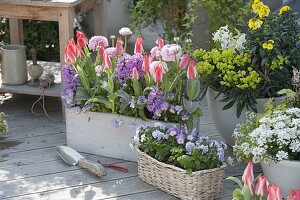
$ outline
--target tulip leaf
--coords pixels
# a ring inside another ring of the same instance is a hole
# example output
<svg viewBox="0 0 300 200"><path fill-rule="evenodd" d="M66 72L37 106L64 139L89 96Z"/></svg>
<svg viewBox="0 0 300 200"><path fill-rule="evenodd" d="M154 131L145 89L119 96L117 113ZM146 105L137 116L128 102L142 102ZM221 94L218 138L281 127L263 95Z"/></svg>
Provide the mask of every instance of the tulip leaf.
<svg viewBox="0 0 300 200"><path fill-rule="evenodd" d="M75 97L75 101L85 101L91 98L90 97L90 96L86 89L82 87L77 87L76 95Z"/></svg>
<svg viewBox="0 0 300 200"><path fill-rule="evenodd" d="M195 100L199 95L200 93L200 81L198 79L194 79L192 80L188 80L187 83L187 94L189 98L190 102L191 101Z"/></svg>
<svg viewBox="0 0 300 200"><path fill-rule="evenodd" d="M86 103L86 104L91 103L102 103L104 104L106 108L111 109L112 109L112 103L105 98L106 97L100 96L95 96L97 97L90 98Z"/></svg>
<svg viewBox="0 0 300 200"><path fill-rule="evenodd" d="M229 176L231 177L226 178L226 180L230 180L238 184L241 189L243 189L243 185L241 181L242 180L237 179L239 178L233 177Z"/></svg>
<svg viewBox="0 0 300 200"><path fill-rule="evenodd" d="M142 87L139 81L138 80L134 80L133 78L132 82L133 80L133 90L134 88L135 97L137 98L142 95Z"/></svg>
<svg viewBox="0 0 300 200"><path fill-rule="evenodd" d="M196 101L187 101L185 98L183 101L184 108L190 113L188 114L191 114L195 112L197 108L200 108L200 102Z"/></svg>

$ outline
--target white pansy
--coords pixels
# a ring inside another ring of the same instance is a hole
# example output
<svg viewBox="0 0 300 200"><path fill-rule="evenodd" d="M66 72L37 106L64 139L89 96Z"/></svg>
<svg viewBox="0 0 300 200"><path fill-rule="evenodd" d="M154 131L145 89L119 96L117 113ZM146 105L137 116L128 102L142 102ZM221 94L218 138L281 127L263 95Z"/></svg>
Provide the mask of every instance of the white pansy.
<svg viewBox="0 0 300 200"><path fill-rule="evenodd" d="M141 136L141 140L139 141L144 142L146 139L146 135L144 134L142 135Z"/></svg>

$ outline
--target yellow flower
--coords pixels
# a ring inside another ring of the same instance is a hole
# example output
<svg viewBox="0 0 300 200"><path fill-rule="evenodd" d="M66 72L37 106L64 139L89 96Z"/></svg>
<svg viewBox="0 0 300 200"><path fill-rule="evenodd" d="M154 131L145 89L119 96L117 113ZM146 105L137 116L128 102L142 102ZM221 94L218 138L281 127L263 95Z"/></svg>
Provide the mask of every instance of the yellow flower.
<svg viewBox="0 0 300 200"><path fill-rule="evenodd" d="M280 9L280 10L279 14L282 15L283 13L291 10L290 6L286 6L288 5L284 6Z"/></svg>
<svg viewBox="0 0 300 200"><path fill-rule="evenodd" d="M268 50L272 50L274 46L273 44L269 43L267 46L267 48Z"/></svg>
<svg viewBox="0 0 300 200"><path fill-rule="evenodd" d="M258 20L252 19L250 19L248 23L249 28L253 30L258 30L256 29L260 28L263 23L261 20L257 19Z"/></svg>
<svg viewBox="0 0 300 200"><path fill-rule="evenodd" d="M263 50L264 49L271 50L274 48L274 41L272 40L268 40L268 42L264 42L262 45Z"/></svg>
<svg viewBox="0 0 300 200"><path fill-rule="evenodd" d="M270 11L269 7L263 4L264 5L261 5L259 9L257 15L258 13L259 18L261 18L261 19L269 15Z"/></svg>
<svg viewBox="0 0 300 200"><path fill-rule="evenodd" d="M267 49L268 43L263 43L262 45L263 49Z"/></svg>

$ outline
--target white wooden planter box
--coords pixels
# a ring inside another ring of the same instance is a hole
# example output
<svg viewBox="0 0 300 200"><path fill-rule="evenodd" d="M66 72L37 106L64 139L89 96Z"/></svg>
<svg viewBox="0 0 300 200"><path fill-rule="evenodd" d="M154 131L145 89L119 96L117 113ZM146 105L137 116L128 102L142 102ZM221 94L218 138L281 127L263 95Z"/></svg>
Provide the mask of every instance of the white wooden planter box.
<svg viewBox="0 0 300 200"><path fill-rule="evenodd" d="M104 156L121 159L132 161L137 161L137 155L136 151L131 149L130 144L133 143L133 138L136 132L136 128L142 125L151 125L159 121L152 120L148 122L142 120L137 118L127 117L127 116L105 113L87 112L78 114L68 108L66 111L66 125L67 141L67 145L73 148L78 151L88 153ZM121 119L122 122L120 126L116 128L114 125L116 120L120 121Z"/></svg>

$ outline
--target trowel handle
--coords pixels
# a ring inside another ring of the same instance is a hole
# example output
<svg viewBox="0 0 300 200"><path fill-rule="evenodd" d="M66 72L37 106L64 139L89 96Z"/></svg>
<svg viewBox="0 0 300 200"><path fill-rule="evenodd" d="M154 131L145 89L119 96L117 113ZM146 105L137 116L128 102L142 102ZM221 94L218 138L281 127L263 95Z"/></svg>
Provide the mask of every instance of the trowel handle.
<svg viewBox="0 0 300 200"><path fill-rule="evenodd" d="M79 161L79 165L80 167L88 170L94 174L98 176L104 176L106 175L106 171L104 167L100 164L96 162L85 159L80 159Z"/></svg>

